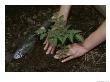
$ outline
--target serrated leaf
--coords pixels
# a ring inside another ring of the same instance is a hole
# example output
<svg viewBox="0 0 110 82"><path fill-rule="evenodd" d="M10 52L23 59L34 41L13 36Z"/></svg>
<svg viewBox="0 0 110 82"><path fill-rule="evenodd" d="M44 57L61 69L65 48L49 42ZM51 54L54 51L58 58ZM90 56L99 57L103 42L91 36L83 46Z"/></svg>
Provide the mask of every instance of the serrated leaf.
<svg viewBox="0 0 110 82"><path fill-rule="evenodd" d="M39 28L36 32L35 30L35 33L40 34L47 32L46 31L46 29Z"/></svg>
<svg viewBox="0 0 110 82"><path fill-rule="evenodd" d="M64 21L64 16L63 15L59 17L58 20L60 22Z"/></svg>
<svg viewBox="0 0 110 82"><path fill-rule="evenodd" d="M69 29L71 26L72 25L66 25L66 29Z"/></svg>
<svg viewBox="0 0 110 82"><path fill-rule="evenodd" d="M57 11L56 14L55 12L51 18L51 21L55 22L58 18L59 15Z"/></svg>
<svg viewBox="0 0 110 82"><path fill-rule="evenodd" d="M40 40L44 39L45 36L46 38L46 33L44 33L40 35Z"/></svg>
<svg viewBox="0 0 110 82"><path fill-rule="evenodd" d="M70 49L66 46L63 46L63 48L57 51L59 52L58 55L59 53L59 57L60 59L65 57L65 55L69 50Z"/></svg>
<svg viewBox="0 0 110 82"><path fill-rule="evenodd" d="M64 44L65 43L68 36L65 35L63 39L62 44Z"/></svg>
<svg viewBox="0 0 110 82"><path fill-rule="evenodd" d="M81 42L85 41L84 40L83 36L79 34L76 34L75 37L75 39Z"/></svg>
<svg viewBox="0 0 110 82"><path fill-rule="evenodd" d="M56 46L57 44L57 38L48 38L48 40L49 44L54 45Z"/></svg>
<svg viewBox="0 0 110 82"><path fill-rule="evenodd" d="M73 43L73 34L71 33L69 33L68 37L71 42Z"/></svg>
<svg viewBox="0 0 110 82"><path fill-rule="evenodd" d="M71 30L71 32L74 34L82 32L79 30Z"/></svg>
<svg viewBox="0 0 110 82"><path fill-rule="evenodd" d="M64 40L63 42L63 38L64 37L60 36L58 38L63 45Z"/></svg>
<svg viewBox="0 0 110 82"><path fill-rule="evenodd" d="M51 31L49 32L48 33L48 37L50 38L54 37L54 33L55 32Z"/></svg>
<svg viewBox="0 0 110 82"><path fill-rule="evenodd" d="M71 40L69 41L73 43L74 37L73 38L74 34L72 31L73 30L68 30L68 34L67 32L68 36L68 39Z"/></svg>

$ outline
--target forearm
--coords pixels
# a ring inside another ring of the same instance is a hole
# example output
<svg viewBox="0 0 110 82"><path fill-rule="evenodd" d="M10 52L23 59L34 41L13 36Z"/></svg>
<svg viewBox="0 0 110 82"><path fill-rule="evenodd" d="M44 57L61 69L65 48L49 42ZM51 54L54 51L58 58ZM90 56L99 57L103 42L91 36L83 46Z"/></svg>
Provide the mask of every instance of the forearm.
<svg viewBox="0 0 110 82"><path fill-rule="evenodd" d="M83 45L86 49L90 50L97 46L98 45L106 39L106 22L105 20L95 32L94 32L86 39L85 40L83 44Z"/></svg>
<svg viewBox="0 0 110 82"><path fill-rule="evenodd" d="M63 15L65 20L67 20L68 16L71 6L72 5L62 5L60 8L59 15Z"/></svg>

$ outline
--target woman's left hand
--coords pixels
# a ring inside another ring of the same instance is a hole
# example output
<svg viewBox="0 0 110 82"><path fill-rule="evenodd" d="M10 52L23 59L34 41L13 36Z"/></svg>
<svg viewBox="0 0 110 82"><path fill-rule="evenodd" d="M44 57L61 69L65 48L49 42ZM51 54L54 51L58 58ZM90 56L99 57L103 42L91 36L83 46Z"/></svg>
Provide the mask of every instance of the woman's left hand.
<svg viewBox="0 0 110 82"><path fill-rule="evenodd" d="M72 59L79 57L83 55L87 52L89 51L82 45L75 43L73 44L68 46L69 48L69 50L66 54L65 52L65 57L64 58L61 62L63 63ZM56 52L56 55L53 57L56 59L60 59L59 54L59 52Z"/></svg>

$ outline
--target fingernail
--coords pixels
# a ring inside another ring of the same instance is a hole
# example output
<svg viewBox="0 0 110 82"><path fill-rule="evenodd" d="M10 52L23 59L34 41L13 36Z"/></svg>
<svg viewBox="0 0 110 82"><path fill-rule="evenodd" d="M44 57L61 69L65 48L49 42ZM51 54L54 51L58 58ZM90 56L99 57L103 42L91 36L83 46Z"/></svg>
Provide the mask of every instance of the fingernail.
<svg viewBox="0 0 110 82"><path fill-rule="evenodd" d="M49 54L47 51L46 54Z"/></svg>
<svg viewBox="0 0 110 82"><path fill-rule="evenodd" d="M55 54L54 59L59 59L58 56L57 57Z"/></svg>
<svg viewBox="0 0 110 82"><path fill-rule="evenodd" d="M44 49L45 50L46 50L45 46Z"/></svg>
<svg viewBox="0 0 110 82"><path fill-rule="evenodd" d="M60 61L63 63L65 61Z"/></svg>

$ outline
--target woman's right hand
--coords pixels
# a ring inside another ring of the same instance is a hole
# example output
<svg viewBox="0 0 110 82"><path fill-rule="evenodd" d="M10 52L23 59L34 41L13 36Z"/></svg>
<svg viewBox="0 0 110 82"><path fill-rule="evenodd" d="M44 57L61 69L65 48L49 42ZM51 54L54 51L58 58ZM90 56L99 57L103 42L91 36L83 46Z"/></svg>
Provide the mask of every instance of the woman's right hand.
<svg viewBox="0 0 110 82"><path fill-rule="evenodd" d="M71 6L72 5L63 5L60 7L59 16L63 16L62 15L64 16L64 20L67 21L68 16ZM43 44L45 45L44 48L45 51L46 49L46 54L53 54L55 49L55 46L49 44L48 39L47 41L47 37Z"/></svg>
<svg viewBox="0 0 110 82"><path fill-rule="evenodd" d="M43 44L45 45L44 48L45 51L46 49L46 54L53 54L55 49L55 46L49 44L49 43L47 39L47 37Z"/></svg>

